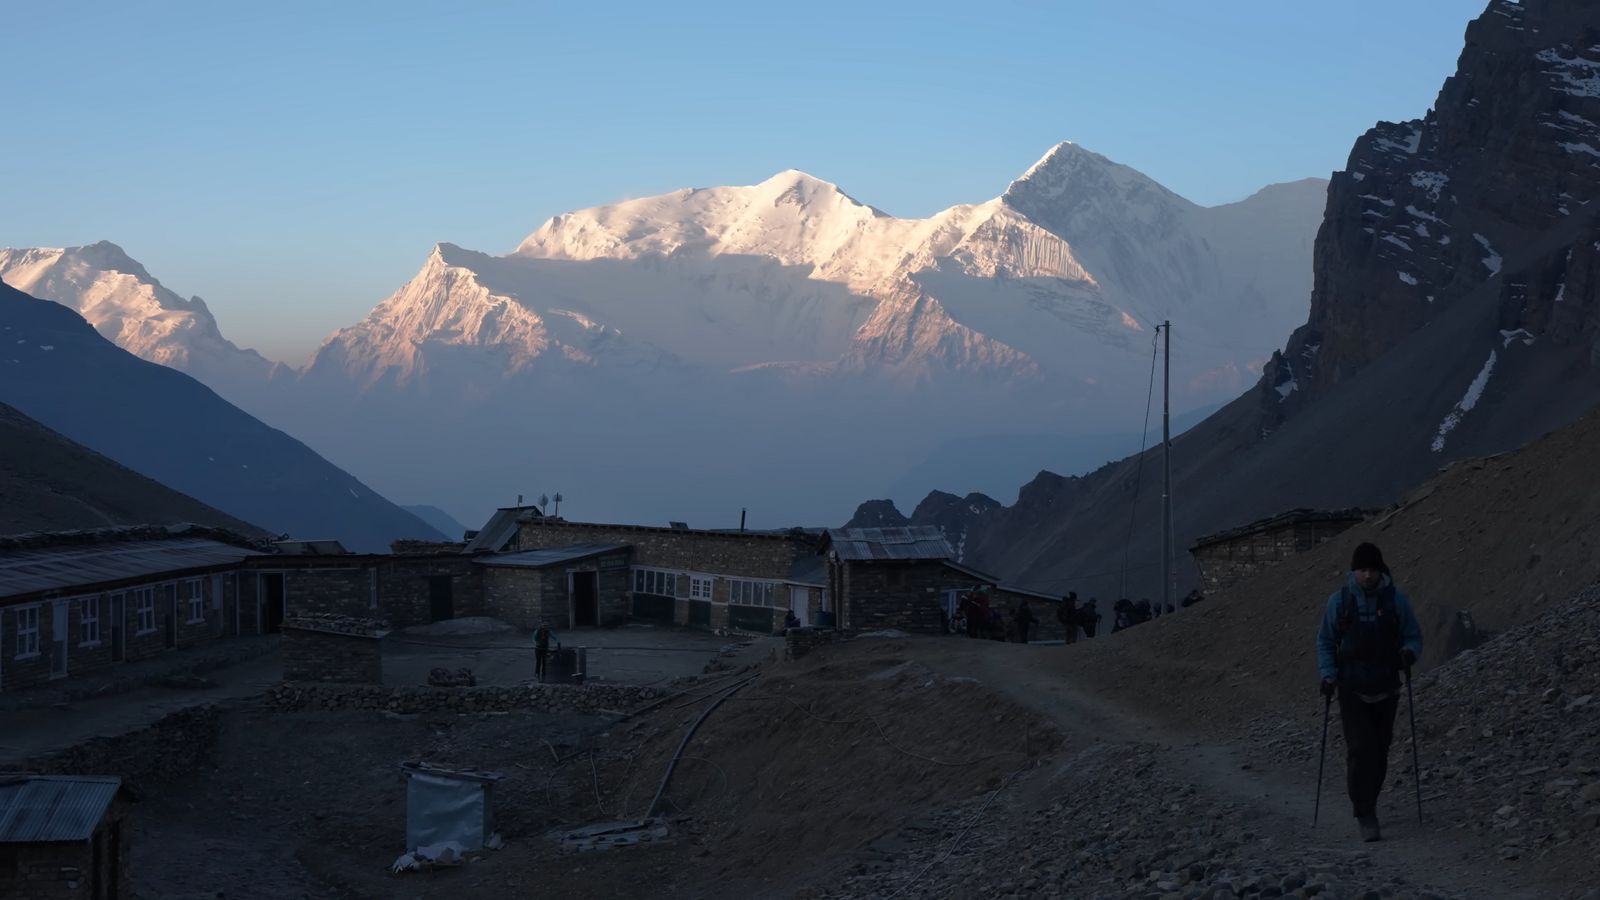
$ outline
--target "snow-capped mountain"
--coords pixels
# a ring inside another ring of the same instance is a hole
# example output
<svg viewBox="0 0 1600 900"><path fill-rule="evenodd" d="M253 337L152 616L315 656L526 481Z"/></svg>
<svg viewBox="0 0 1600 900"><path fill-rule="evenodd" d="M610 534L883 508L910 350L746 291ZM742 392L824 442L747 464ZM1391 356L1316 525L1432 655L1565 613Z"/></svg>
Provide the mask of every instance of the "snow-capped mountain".
<svg viewBox="0 0 1600 900"><path fill-rule="evenodd" d="M103 241L79 247L0 249L0 280L24 293L57 302L79 313L104 337L138 357L188 373L238 403L238 394L249 393L285 368L266 359L253 350L242 349L223 337L209 308L199 296L185 300L165 286L115 244Z"/></svg>
<svg viewBox="0 0 1600 900"><path fill-rule="evenodd" d="M912 220L891 216L810 175L790 169L756 185L685 190L555 216L504 257L438 244L415 277L361 321L326 340L302 376L303 394L282 421L336 458L372 460L372 477L392 493L436 458L471 449L471 470L428 474L450 495L499 498L535 485L512 481L536 470L542 487L581 485L593 503L586 516L684 518L757 500L784 520L837 521L848 507L849 484L883 486L945 439L972 434L1126 431L1144 407L1155 324L1170 316L1176 325L1174 394L1180 409L1216 402L1251 382L1283 334L1304 318L1311 287L1310 256L1326 182L1311 180L1274 186L1238 203L1203 209L1143 175L1068 142L1053 148L997 198ZM814 469L821 484L774 475ZM732 447L740 452L710 466L708 453Z"/></svg>
<svg viewBox="0 0 1600 900"><path fill-rule="evenodd" d="M1176 346L1191 382L1183 387L1190 405L1214 401L1247 382L1284 332L1302 319L1310 288L1309 258L1325 183L1313 180L1277 186L1239 203L1207 209L1186 201L1141 174L1069 143L1062 143L992 201L952 207L926 219L894 218L803 172L788 170L754 186L688 190L555 216L502 258L441 244L417 276L361 323L332 337L312 360L312 373L341 376L364 389L440 377L446 357L459 366L465 347L483 352L484 372L505 379L543 367L684 368L719 374L777 370L790 380L872 375L902 385L952 376L1065 388L1089 408L1119 405L1138 390L1108 391L1101 380L1137 370L1155 323L1171 316L1184 331Z"/></svg>

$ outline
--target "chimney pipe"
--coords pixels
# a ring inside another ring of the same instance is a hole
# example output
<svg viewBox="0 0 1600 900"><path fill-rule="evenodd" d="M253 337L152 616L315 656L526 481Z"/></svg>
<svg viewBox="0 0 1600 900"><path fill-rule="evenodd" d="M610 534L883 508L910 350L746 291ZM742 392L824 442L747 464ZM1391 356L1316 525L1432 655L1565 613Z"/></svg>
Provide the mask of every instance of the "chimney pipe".
<svg viewBox="0 0 1600 900"><path fill-rule="evenodd" d="M745 532L746 528L746 514L747 510L745 508L741 508L740 532Z"/></svg>

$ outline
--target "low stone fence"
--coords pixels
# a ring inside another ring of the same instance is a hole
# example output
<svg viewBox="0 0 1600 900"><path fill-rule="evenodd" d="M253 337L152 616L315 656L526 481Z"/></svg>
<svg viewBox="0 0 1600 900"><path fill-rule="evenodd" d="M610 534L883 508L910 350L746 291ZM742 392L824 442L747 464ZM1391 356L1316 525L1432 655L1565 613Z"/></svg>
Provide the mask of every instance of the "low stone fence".
<svg viewBox="0 0 1600 900"><path fill-rule="evenodd" d="M96 737L59 752L30 759L19 769L49 774L114 775L122 777L125 784L137 790L194 772L210 759L217 742L219 709L214 704L187 708L170 714L143 728L113 737Z"/></svg>
<svg viewBox="0 0 1600 900"><path fill-rule="evenodd" d="M464 688L414 686L397 688L352 684L284 682L270 689L263 700L269 708L279 711L318 710L379 710L398 713L458 713L522 711L595 713L602 712L626 712L663 695L662 691L651 687L615 685L559 685L537 684L508 687L487 686Z"/></svg>

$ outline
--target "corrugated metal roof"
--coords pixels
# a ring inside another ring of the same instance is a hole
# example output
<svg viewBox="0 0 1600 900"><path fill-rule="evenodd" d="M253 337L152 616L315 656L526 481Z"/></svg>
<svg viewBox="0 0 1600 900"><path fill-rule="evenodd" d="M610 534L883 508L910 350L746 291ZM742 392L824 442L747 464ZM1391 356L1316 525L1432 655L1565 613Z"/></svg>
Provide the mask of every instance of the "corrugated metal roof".
<svg viewBox="0 0 1600 900"><path fill-rule="evenodd" d="M628 549L631 545L619 544L598 545L592 544L565 547L538 549L505 554L488 555L474 560L478 564L500 567L505 566L514 567L541 568L588 558L596 555Z"/></svg>
<svg viewBox="0 0 1600 900"><path fill-rule="evenodd" d="M62 546L0 552L0 598L52 591L192 569L238 563L247 557L262 555L256 551L206 538L193 537Z"/></svg>
<svg viewBox="0 0 1600 900"><path fill-rule="evenodd" d="M910 526L886 528L843 528L829 529L827 533L832 550L843 560L927 560L948 559L954 555L938 526Z"/></svg>
<svg viewBox="0 0 1600 900"><path fill-rule="evenodd" d="M89 839L120 788L121 778L106 776L22 776L9 781L0 776L0 843L20 843L82 841Z"/></svg>
<svg viewBox="0 0 1600 900"><path fill-rule="evenodd" d="M498 552L504 549L506 545L517 533L519 519L523 512L537 508L531 507L512 507L498 509L488 522L464 548L463 553Z"/></svg>

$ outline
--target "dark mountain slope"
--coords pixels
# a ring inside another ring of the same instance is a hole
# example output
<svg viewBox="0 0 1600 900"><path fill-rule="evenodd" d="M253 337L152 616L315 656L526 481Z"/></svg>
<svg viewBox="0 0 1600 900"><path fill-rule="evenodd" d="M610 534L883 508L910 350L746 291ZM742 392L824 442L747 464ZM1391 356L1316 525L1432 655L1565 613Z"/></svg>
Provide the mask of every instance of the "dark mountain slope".
<svg viewBox="0 0 1600 900"><path fill-rule="evenodd" d="M337 538L353 549L380 551L396 538L442 538L434 529L380 496L297 441L247 415L183 373L141 360L108 342L73 311L0 285L0 399L51 429L165 485L269 530L306 538Z"/></svg>
<svg viewBox="0 0 1600 900"><path fill-rule="evenodd" d="M0 536L35 531L81 530L121 525L194 523L228 530L252 537L266 537L266 532L177 492L65 438L10 407L0 403Z"/></svg>

